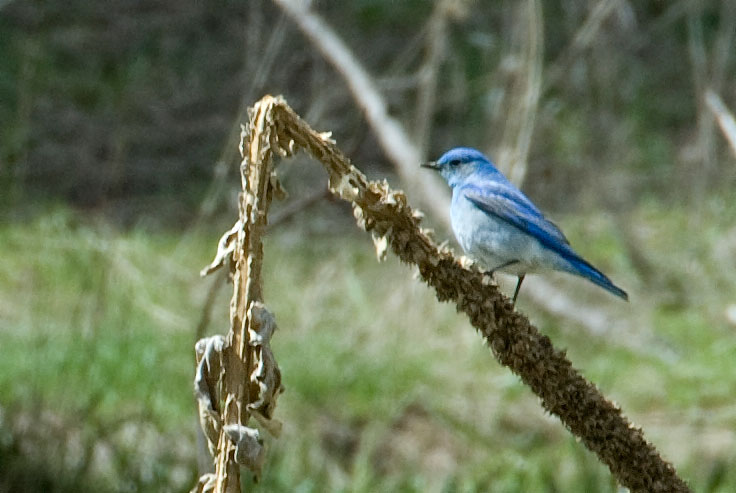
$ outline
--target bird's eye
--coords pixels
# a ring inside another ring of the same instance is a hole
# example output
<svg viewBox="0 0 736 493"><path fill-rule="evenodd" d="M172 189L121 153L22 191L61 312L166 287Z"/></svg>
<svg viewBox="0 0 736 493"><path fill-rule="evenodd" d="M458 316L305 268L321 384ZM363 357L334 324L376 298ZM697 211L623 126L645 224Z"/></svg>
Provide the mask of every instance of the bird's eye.
<svg viewBox="0 0 736 493"><path fill-rule="evenodd" d="M456 166L460 164L462 162L458 159L454 159L450 161L449 160L449 165L452 166Z"/></svg>

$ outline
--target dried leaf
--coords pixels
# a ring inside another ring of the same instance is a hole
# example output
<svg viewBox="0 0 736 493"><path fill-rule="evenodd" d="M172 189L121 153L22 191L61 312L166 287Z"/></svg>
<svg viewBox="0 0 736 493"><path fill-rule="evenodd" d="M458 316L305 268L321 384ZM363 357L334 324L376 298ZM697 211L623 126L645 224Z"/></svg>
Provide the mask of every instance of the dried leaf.
<svg viewBox="0 0 736 493"><path fill-rule="evenodd" d="M360 189L352 183L350 175L345 175L338 177L332 174L330 177L329 187L332 192L337 194L342 198L349 201L353 201L358 198Z"/></svg>
<svg viewBox="0 0 736 493"><path fill-rule="evenodd" d="M373 233L372 237L376 251L378 261L381 262L385 260L387 256L388 248L388 240L387 235L379 236Z"/></svg>
<svg viewBox="0 0 736 493"><path fill-rule="evenodd" d="M261 346L268 343L277 327L273 314L266 308L264 304L258 301L253 301L248 310L247 317L251 322L249 330L249 344L252 346Z"/></svg>
<svg viewBox="0 0 736 493"><path fill-rule="evenodd" d="M231 261L237 238L238 231L242 228L242 224L240 220L238 220L231 229L223 234L218 243L218 248L214 260L206 267L200 271L200 276L203 277L215 271L221 267L227 262Z"/></svg>
<svg viewBox="0 0 736 493"><path fill-rule="evenodd" d="M198 481L194 487L190 491L190 493L208 493L214 491L216 484L216 475L211 473L207 473L200 477Z"/></svg>
<svg viewBox="0 0 736 493"><path fill-rule="evenodd" d="M270 184L275 198L279 200L283 200L287 198L288 194L281 183L276 173L272 171L270 178Z"/></svg>
<svg viewBox="0 0 736 493"><path fill-rule="evenodd" d="M224 373L223 356L226 345L226 340L221 334L198 340L195 346L197 365L194 382L194 391L198 406L200 425L207 440L210 452L214 456L221 426L221 418L217 403L219 402L218 385Z"/></svg>
<svg viewBox="0 0 736 493"><path fill-rule="evenodd" d="M325 142L327 142L331 144L336 144L335 140L331 138L332 136L332 132L330 131L326 131L328 132L323 132L318 134L321 139Z"/></svg>
<svg viewBox="0 0 736 493"><path fill-rule="evenodd" d="M261 470L265 460L265 448L258 429L251 428L238 424L228 424L223 429L225 433L235 445L235 461L246 467L253 472L257 480L260 478Z"/></svg>
<svg viewBox="0 0 736 493"><path fill-rule="evenodd" d="M261 414L270 419L272 417L276 404L277 398L282 391L281 382L281 374L272 353L271 348L266 345L254 348L257 364L250 376L250 380L258 385L259 389L258 399L247 406L249 410L258 410Z"/></svg>

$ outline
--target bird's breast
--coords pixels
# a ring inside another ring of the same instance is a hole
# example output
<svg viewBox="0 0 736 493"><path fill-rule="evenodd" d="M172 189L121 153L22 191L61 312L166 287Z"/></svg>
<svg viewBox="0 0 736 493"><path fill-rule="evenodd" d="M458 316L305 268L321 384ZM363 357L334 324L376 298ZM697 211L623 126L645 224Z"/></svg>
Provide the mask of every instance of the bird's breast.
<svg viewBox="0 0 736 493"><path fill-rule="evenodd" d="M548 257L551 253L534 238L502 219L491 214L488 214L477 207L460 192L454 192L451 207L451 218L452 228L458 242L466 254L487 269L494 269L502 265L515 261L515 263L500 270L508 273L517 275L543 269L549 261Z"/></svg>

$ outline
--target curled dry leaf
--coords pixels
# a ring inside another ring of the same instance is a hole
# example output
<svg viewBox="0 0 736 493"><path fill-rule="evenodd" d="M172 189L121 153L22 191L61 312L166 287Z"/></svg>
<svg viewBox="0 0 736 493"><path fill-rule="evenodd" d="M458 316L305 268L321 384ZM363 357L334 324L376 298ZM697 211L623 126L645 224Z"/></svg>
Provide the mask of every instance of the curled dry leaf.
<svg viewBox="0 0 736 493"><path fill-rule="evenodd" d="M253 301L250 306L247 315L252 322L249 331L249 345L256 346L268 345L274 332L277 328L274 316L265 306L261 301Z"/></svg>
<svg viewBox="0 0 736 493"><path fill-rule="evenodd" d="M258 396L252 403L248 404L248 410L252 412L259 422L274 436L278 436L281 429L281 423L272 419L276 404L277 398L283 390L281 383L281 374L270 347L270 340L277 327L272 313L258 300L251 303L247 316L250 322L249 335L249 345L254 348L253 354L256 362L255 367L249 379L258 386Z"/></svg>
<svg viewBox="0 0 736 493"><path fill-rule="evenodd" d="M237 424L229 424L222 429L228 437L235 445L235 458L236 462L246 467L255 473L256 481L260 476L263 465L265 461L265 448L259 432L257 429Z"/></svg>
<svg viewBox="0 0 736 493"><path fill-rule="evenodd" d="M226 340L221 334L198 340L195 346L195 350L197 365L194 382L194 392L198 405L200 425L207 440L210 452L214 455L221 427L221 417L218 404L220 398L218 388L224 371L223 356L226 346Z"/></svg>
<svg viewBox="0 0 736 493"><path fill-rule="evenodd" d="M216 484L216 475L211 473L207 473L200 477L198 481L195 485L190 491L190 493L209 493L214 491Z"/></svg>
<svg viewBox="0 0 736 493"><path fill-rule="evenodd" d="M232 261L232 254L235 248L238 232L241 228L241 222L239 219L231 229L225 232L219 240L216 254L214 260L206 267L200 271L200 276L204 277L215 271L224 265Z"/></svg>

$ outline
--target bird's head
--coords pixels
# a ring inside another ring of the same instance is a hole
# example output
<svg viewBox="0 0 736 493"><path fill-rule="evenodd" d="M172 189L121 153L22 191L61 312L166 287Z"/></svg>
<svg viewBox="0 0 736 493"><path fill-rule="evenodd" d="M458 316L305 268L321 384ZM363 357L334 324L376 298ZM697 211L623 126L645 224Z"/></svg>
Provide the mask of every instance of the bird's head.
<svg viewBox="0 0 736 493"><path fill-rule="evenodd" d="M462 183L469 177L477 173L495 174L499 173L485 155L476 149L464 147L458 147L448 151L437 160L421 164L421 166L432 169L437 170L448 183L452 187Z"/></svg>

